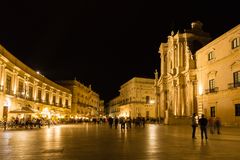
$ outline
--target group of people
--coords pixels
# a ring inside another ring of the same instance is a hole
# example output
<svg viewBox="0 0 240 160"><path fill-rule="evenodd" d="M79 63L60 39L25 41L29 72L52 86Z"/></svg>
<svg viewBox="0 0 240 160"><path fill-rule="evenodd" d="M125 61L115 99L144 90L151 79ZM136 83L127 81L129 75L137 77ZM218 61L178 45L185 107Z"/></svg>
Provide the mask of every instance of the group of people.
<svg viewBox="0 0 240 160"><path fill-rule="evenodd" d="M116 130L118 126L119 123L121 125L121 129L130 129L132 125L132 123L135 124L135 127L139 127L141 126L145 127L145 125L146 121L144 117L140 117L134 118L133 119L130 117L119 117L119 118L115 116L114 118L110 117L108 118L108 122L111 129L114 124Z"/></svg>
<svg viewBox="0 0 240 160"><path fill-rule="evenodd" d="M208 139L207 130L208 125L210 129L210 133L213 134L215 129L217 130L217 134L220 134L220 130L221 124L220 118L218 117L215 119L212 117L208 119L207 119L203 113L200 118L199 120L196 114L197 113L193 113L192 118L192 139L196 139L195 132L196 134L196 129L199 125L200 126L201 138L202 140L205 136L206 141Z"/></svg>

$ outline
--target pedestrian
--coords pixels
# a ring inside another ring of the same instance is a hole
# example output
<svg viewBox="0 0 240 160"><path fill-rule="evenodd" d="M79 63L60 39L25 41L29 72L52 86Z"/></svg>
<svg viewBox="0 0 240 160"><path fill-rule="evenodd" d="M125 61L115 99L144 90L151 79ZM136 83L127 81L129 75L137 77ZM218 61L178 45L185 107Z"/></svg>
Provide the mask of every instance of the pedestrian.
<svg viewBox="0 0 240 160"><path fill-rule="evenodd" d="M144 117L142 117L142 124L144 128L145 126L146 121Z"/></svg>
<svg viewBox="0 0 240 160"><path fill-rule="evenodd" d="M7 128L7 121L5 119L3 122L4 130L8 129Z"/></svg>
<svg viewBox="0 0 240 160"><path fill-rule="evenodd" d="M126 121L125 122L125 117L123 117L120 119L121 129L125 129L125 125Z"/></svg>
<svg viewBox="0 0 240 160"><path fill-rule="evenodd" d="M113 122L113 118L111 117L108 118L109 126L111 128L112 128Z"/></svg>
<svg viewBox="0 0 240 160"><path fill-rule="evenodd" d="M215 126L214 121L214 117L210 117L208 121L209 121L208 124L209 122L209 127L211 135L212 134L214 134L214 124Z"/></svg>
<svg viewBox="0 0 240 160"><path fill-rule="evenodd" d="M47 120L48 128L50 128L51 122L51 120L49 119Z"/></svg>
<svg viewBox="0 0 240 160"><path fill-rule="evenodd" d="M199 118L199 122L201 133L201 139L203 139L204 138L204 134L205 136L206 141L208 139L207 134L207 126L208 122L207 117L206 119L203 113L200 119Z"/></svg>
<svg viewBox="0 0 240 160"><path fill-rule="evenodd" d="M118 119L115 115L114 121L115 123L115 129L117 129L118 125Z"/></svg>
<svg viewBox="0 0 240 160"><path fill-rule="evenodd" d="M192 139L196 139L195 132L196 134L196 128L198 125L198 123L196 122L198 122L196 118L196 113L193 113L192 118Z"/></svg>
<svg viewBox="0 0 240 160"><path fill-rule="evenodd" d="M216 124L214 124L217 131L217 134L220 134L221 122L219 117L216 117L216 119L214 123Z"/></svg>

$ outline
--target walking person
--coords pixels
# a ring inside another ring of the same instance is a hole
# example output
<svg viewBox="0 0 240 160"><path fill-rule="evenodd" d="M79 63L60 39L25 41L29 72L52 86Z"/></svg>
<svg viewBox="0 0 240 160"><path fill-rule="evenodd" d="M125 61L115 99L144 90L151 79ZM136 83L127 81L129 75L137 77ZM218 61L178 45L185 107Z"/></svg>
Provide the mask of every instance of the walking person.
<svg viewBox="0 0 240 160"><path fill-rule="evenodd" d="M108 118L109 127L112 128L113 122L113 118L111 117Z"/></svg>
<svg viewBox="0 0 240 160"><path fill-rule="evenodd" d="M196 117L196 113L193 113L192 118L192 139L196 139L195 132L196 134L196 127L198 126Z"/></svg>
<svg viewBox="0 0 240 160"><path fill-rule="evenodd" d="M214 134L214 118L212 117L210 117L208 121L209 125L210 133L213 134Z"/></svg>
<svg viewBox="0 0 240 160"><path fill-rule="evenodd" d="M51 122L51 120L49 118L47 121L48 128L50 128Z"/></svg>
<svg viewBox="0 0 240 160"><path fill-rule="evenodd" d="M216 131L217 129L217 134L220 134L221 122L219 117L217 117L214 123L215 123Z"/></svg>
<svg viewBox="0 0 240 160"><path fill-rule="evenodd" d="M205 135L205 139L207 140L208 139L207 134L207 126L208 122L207 117L206 119L203 113L200 119L199 118L199 122L201 133L201 139L203 139Z"/></svg>
<svg viewBox="0 0 240 160"><path fill-rule="evenodd" d="M115 125L115 129L117 129L118 125L118 119L115 115L114 121Z"/></svg>

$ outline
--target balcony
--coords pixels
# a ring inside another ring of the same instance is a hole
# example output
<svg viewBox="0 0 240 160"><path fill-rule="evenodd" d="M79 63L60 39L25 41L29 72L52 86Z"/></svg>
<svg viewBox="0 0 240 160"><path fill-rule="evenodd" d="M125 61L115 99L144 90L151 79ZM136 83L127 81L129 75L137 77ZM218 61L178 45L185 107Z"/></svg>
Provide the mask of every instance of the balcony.
<svg viewBox="0 0 240 160"><path fill-rule="evenodd" d="M229 83L228 85L228 89L232 89L235 88L240 87L240 82L236 83Z"/></svg>
<svg viewBox="0 0 240 160"><path fill-rule="evenodd" d="M44 102L42 100L37 98L35 101L35 102L40 103Z"/></svg>
<svg viewBox="0 0 240 160"><path fill-rule="evenodd" d="M30 101L34 101L33 97L29 97L31 96L25 98Z"/></svg>
<svg viewBox="0 0 240 160"><path fill-rule="evenodd" d="M50 105L50 102L47 100L46 99L43 103L47 105Z"/></svg>
<svg viewBox="0 0 240 160"><path fill-rule="evenodd" d="M217 87L213 88L207 89L205 91L206 94L211 93L215 93L219 91L219 88Z"/></svg>
<svg viewBox="0 0 240 160"><path fill-rule="evenodd" d="M9 95L14 95L14 92L11 90L6 90L5 93Z"/></svg>
<svg viewBox="0 0 240 160"><path fill-rule="evenodd" d="M19 90L16 94L16 98L17 97L25 99L25 97L26 97L24 92L20 91Z"/></svg>

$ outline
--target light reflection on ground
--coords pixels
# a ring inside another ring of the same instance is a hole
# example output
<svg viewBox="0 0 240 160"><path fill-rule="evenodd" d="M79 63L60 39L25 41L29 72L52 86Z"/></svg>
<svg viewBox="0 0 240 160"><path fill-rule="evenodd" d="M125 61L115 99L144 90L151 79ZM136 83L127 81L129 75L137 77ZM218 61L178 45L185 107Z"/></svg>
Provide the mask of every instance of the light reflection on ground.
<svg viewBox="0 0 240 160"><path fill-rule="evenodd" d="M239 147L240 137L240 129L229 128L222 131L222 135L209 135L209 140L207 141L200 139L199 131L197 131L197 140L191 140L191 126L180 126L146 125L146 128L133 126L131 129L110 129L108 125L82 124L77 125L65 125L39 129L34 130L0 131L0 159L3 160L22 159L26 160L31 159L43 160L50 159L77 159L129 159L163 159L185 159L189 160L196 159L235 159L240 157Z"/></svg>

